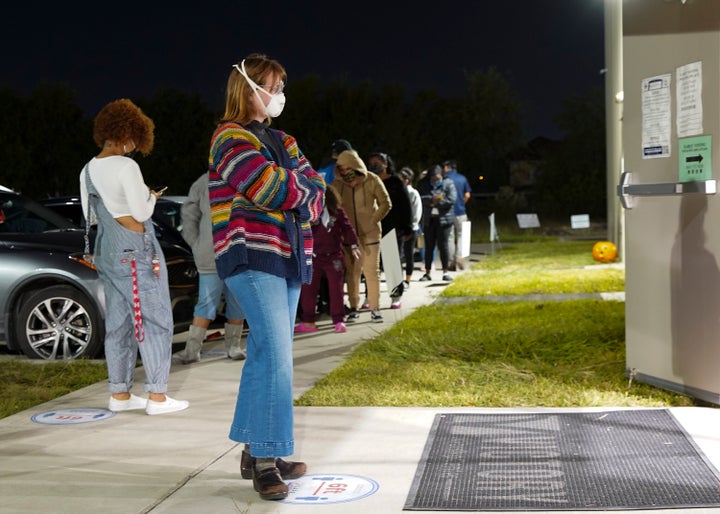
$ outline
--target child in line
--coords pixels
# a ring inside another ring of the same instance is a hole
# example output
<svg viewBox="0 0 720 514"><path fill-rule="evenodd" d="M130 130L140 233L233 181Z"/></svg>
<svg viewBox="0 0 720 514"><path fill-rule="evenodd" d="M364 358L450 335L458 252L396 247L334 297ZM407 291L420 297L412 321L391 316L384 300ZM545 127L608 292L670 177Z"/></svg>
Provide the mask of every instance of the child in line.
<svg viewBox="0 0 720 514"><path fill-rule="evenodd" d="M344 297L344 279L345 269L343 253L343 245L350 246L355 260L360 257L357 236L344 210L340 205L339 195L332 185L328 185L325 194L325 207L320 218L312 227L314 243L312 282L302 286L300 298L301 322L295 328L296 333L316 332L318 328L315 322L317 298L321 280L325 275L328 285L330 314L334 325L334 332L339 333L346 332Z"/></svg>

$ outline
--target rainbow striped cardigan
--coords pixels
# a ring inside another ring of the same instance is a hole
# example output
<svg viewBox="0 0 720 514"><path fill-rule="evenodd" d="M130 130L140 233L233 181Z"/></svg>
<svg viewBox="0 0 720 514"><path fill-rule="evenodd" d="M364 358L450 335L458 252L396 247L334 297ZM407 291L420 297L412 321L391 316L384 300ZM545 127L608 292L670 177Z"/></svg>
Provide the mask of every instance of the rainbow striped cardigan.
<svg viewBox="0 0 720 514"><path fill-rule="evenodd" d="M287 151L276 164L270 151L255 135L238 124L229 122L218 125L212 136L209 160L209 194L216 265L219 276L223 279L249 269L262 271L286 278L297 277L304 283L311 282L313 241L311 225L322 213L325 185L323 179L311 166L300 150L294 137L277 130L269 129Z"/></svg>

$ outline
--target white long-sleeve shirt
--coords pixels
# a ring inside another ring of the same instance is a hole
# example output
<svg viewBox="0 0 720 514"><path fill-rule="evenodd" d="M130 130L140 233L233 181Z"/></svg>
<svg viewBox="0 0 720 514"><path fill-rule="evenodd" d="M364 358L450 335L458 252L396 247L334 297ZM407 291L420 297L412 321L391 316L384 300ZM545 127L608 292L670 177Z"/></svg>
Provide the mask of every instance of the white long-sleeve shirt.
<svg viewBox="0 0 720 514"><path fill-rule="evenodd" d="M152 216L156 202L156 198L145 184L142 174L138 165L133 159L122 156L111 156L103 158L93 158L89 164L89 171L91 180L101 197L105 206L114 218L125 216L131 216L139 222L144 222ZM88 192L85 177L85 167L80 173L80 187L82 207L86 219L88 219ZM97 223L94 219L90 223Z"/></svg>
<svg viewBox="0 0 720 514"><path fill-rule="evenodd" d="M419 224L422 216L422 205L420 196L417 190L408 183L406 186L408 193L412 210L412 225L413 231L417 232L419 228Z"/></svg>

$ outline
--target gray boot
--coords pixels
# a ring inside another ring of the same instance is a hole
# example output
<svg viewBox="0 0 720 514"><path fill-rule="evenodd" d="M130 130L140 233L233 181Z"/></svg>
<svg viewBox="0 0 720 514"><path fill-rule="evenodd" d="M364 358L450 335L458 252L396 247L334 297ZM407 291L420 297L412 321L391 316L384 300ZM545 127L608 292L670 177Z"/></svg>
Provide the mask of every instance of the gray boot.
<svg viewBox="0 0 720 514"><path fill-rule="evenodd" d="M228 357L234 360L242 360L246 358L245 349L242 340L243 325L238 325L226 323L224 326L225 330L225 341Z"/></svg>
<svg viewBox="0 0 720 514"><path fill-rule="evenodd" d="M189 330L189 336L184 350L178 354L178 356L183 364L187 364L200 361L200 355L201 347L206 335L206 329L195 325L190 325Z"/></svg>

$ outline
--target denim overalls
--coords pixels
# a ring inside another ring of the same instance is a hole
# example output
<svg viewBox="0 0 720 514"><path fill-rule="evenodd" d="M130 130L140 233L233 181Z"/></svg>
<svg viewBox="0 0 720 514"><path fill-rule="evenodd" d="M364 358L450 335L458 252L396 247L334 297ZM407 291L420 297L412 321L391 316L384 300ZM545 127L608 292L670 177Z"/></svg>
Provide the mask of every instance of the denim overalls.
<svg viewBox="0 0 720 514"><path fill-rule="evenodd" d="M146 378L143 390L147 393L165 393L171 364L172 342L174 328L166 264L162 250L156 238L151 219L144 221L145 233L140 233L127 229L114 219L105 206L91 179L88 165L84 168L88 193L88 213L95 212L98 220L98 229L95 242L94 261L104 285L106 301L105 338L105 354L108 371L109 392L114 393L130 392L137 360L138 346ZM141 318L136 322L134 311L136 296L133 291L133 262L136 269L137 298L140 305Z"/></svg>

